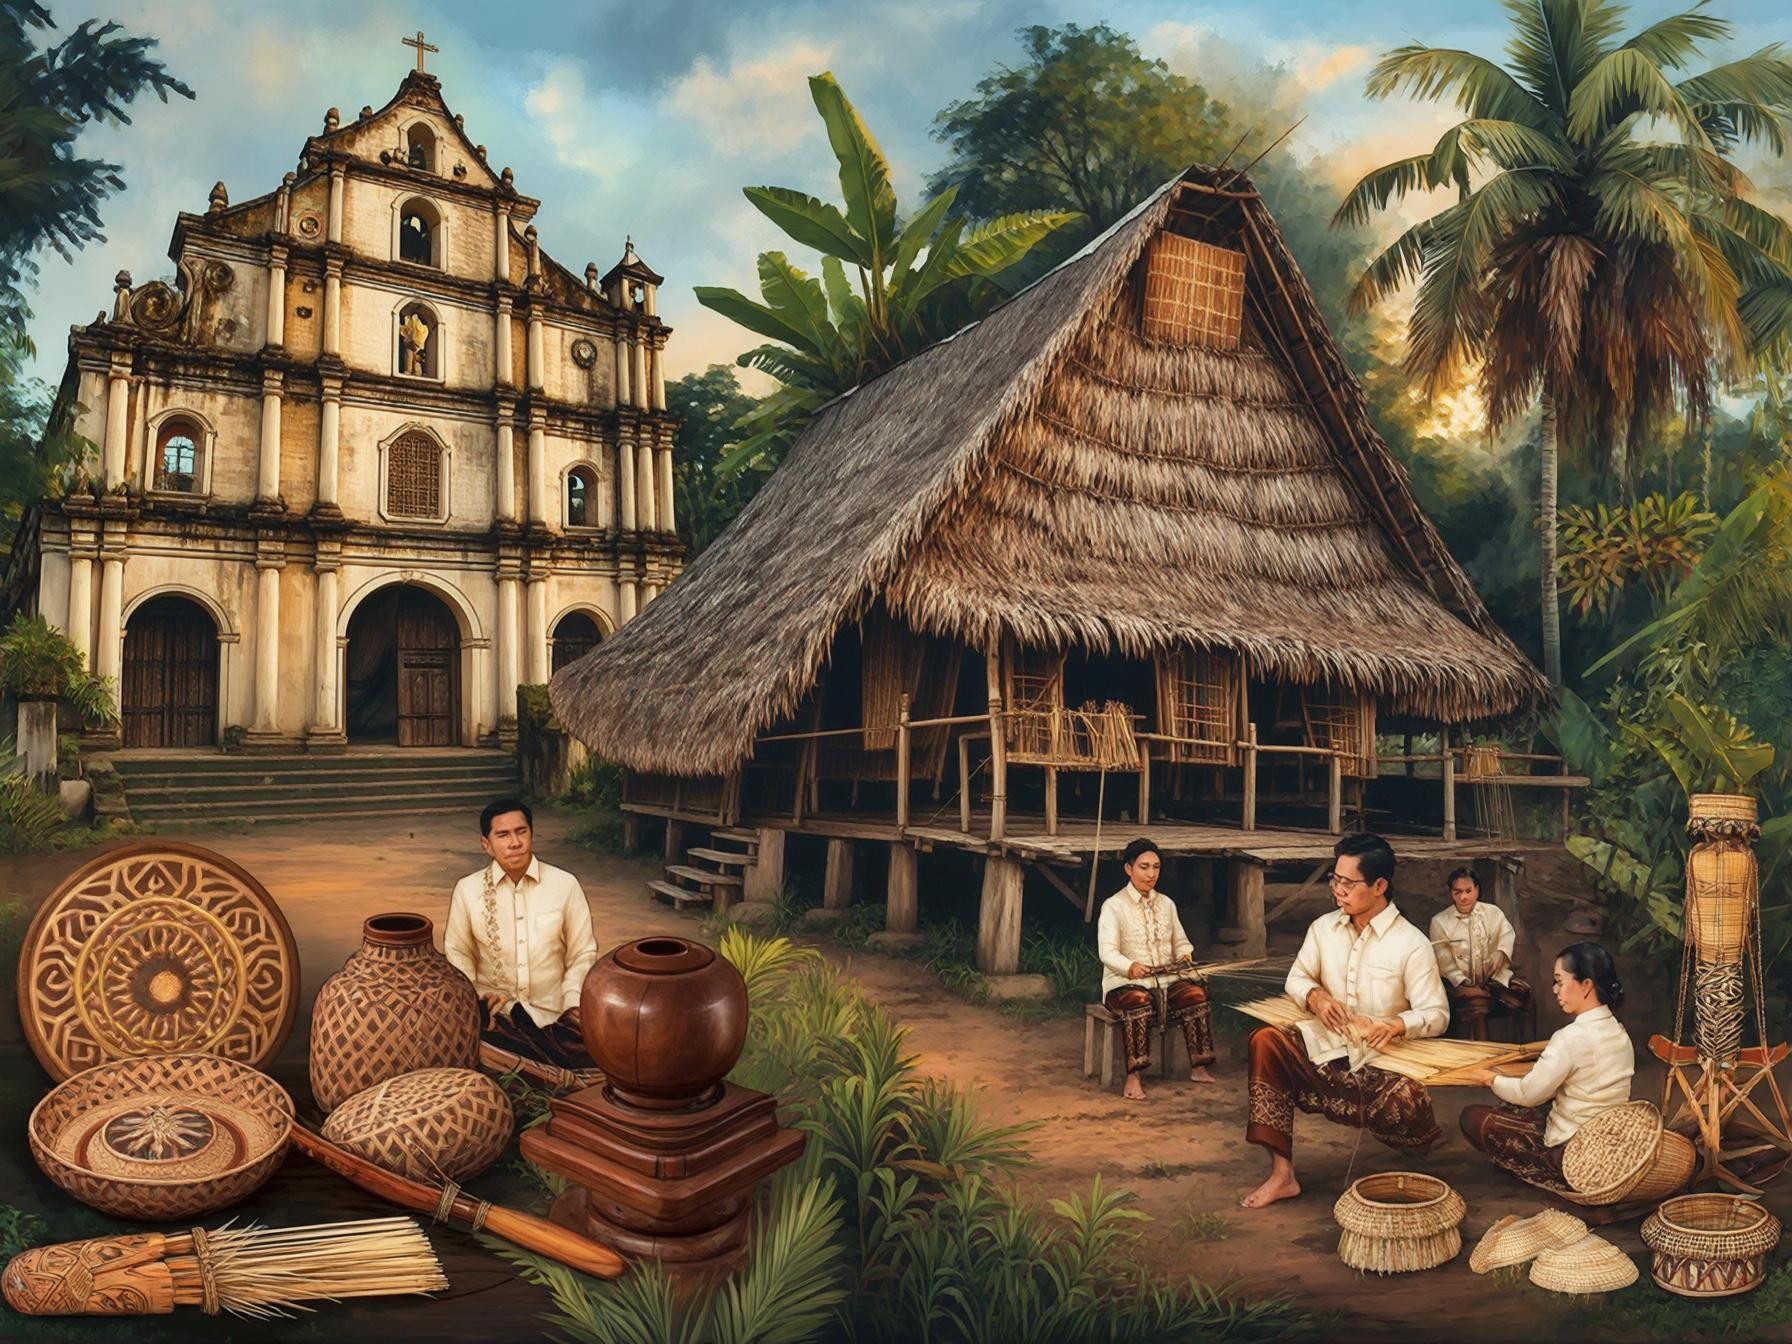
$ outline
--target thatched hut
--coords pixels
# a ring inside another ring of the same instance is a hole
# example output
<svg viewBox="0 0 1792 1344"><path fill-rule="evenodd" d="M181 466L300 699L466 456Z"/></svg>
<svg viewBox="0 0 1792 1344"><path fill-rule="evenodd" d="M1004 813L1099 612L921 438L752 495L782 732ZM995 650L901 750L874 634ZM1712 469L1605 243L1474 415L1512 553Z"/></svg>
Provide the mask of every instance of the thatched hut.
<svg viewBox="0 0 1792 1344"><path fill-rule="evenodd" d="M1455 724L1512 714L1545 693L1544 680L1497 626L1413 497L1403 468L1385 446L1266 205L1242 176L1197 168L1164 187L1081 252L988 316L824 408L741 517L624 631L554 677L550 692L560 719L598 755L627 767L629 807L691 822L789 829L858 817L901 843L914 828L912 798L958 793L955 829L996 853L1029 804L1057 834L1061 774L1099 775L1107 813L1255 823L1260 778L1339 817L1343 782L1376 774L1378 725Z"/></svg>

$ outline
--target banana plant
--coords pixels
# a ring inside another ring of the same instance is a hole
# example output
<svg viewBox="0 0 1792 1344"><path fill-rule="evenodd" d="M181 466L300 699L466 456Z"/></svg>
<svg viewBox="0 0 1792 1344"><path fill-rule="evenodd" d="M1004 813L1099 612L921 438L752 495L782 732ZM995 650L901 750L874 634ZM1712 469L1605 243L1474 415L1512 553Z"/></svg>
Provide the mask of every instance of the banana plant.
<svg viewBox="0 0 1792 1344"><path fill-rule="evenodd" d="M1751 781L1774 764L1774 746L1755 740L1748 727L1717 707L1703 708L1677 693L1664 702L1670 721L1645 727L1633 723L1624 725L1625 732L1660 756L1688 796L1699 792L1738 793L1746 791Z"/></svg>
<svg viewBox="0 0 1792 1344"><path fill-rule="evenodd" d="M944 302L957 293L976 315L1004 297L991 279L1015 264L1046 236L1080 216L1072 212L1025 212L973 225L962 215L950 214L958 188L941 191L903 223L887 159L831 72L810 78L811 95L838 163L841 206L793 189L766 185L744 188L746 198L795 242L820 254L819 277L797 267L783 252L766 252L758 258L759 300L727 287L696 286L699 302L769 341L740 355L739 363L772 376L781 386L738 423L743 439L718 466L718 476L731 477L753 466L773 465L809 418L824 404L949 333L957 311Z"/></svg>

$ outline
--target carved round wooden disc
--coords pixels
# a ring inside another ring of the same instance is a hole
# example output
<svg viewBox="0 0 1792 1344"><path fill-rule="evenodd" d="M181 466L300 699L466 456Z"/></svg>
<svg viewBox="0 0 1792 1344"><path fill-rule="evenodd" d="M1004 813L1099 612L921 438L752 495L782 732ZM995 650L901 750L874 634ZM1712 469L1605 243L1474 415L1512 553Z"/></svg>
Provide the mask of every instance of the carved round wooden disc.
<svg viewBox="0 0 1792 1344"><path fill-rule="evenodd" d="M262 1069L279 1051L293 1026L300 983L296 941L267 889L236 863L197 846L156 839L108 851L71 875L36 913L21 950L17 985L20 1015L28 1043L43 1066L58 1080L111 1060L175 1052L207 1052Z"/></svg>

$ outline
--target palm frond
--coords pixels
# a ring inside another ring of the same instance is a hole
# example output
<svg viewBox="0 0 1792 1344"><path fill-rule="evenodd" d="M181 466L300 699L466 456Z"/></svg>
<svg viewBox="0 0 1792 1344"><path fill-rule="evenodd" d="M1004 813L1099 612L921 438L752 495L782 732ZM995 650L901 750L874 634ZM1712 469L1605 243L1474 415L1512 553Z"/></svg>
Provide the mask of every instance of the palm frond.
<svg viewBox="0 0 1792 1344"><path fill-rule="evenodd" d="M1412 225L1371 262L1353 286L1347 300L1349 310L1354 313L1366 312L1383 298L1398 292L1417 279L1423 271L1425 254L1442 221L1453 211L1460 211L1463 207L1459 204L1429 219Z"/></svg>
<svg viewBox="0 0 1792 1344"><path fill-rule="evenodd" d="M1373 213L1386 208L1390 202L1416 192L1432 190L1440 184L1433 180L1432 167L1437 155L1434 151L1398 160L1371 170L1352 187L1338 207L1331 221L1333 228L1353 227L1366 223Z"/></svg>
<svg viewBox="0 0 1792 1344"><path fill-rule="evenodd" d="M813 1175L802 1181L783 1179L776 1184L769 1208L756 1218L752 1236L753 1254L746 1267L722 1286L709 1304L707 1338L718 1344L799 1344L819 1338L846 1294L841 1273L842 1250L836 1240L840 1227L840 1203L827 1194L825 1179Z"/></svg>
<svg viewBox="0 0 1792 1344"><path fill-rule="evenodd" d="M1403 92L1414 99L1428 101L1452 95L1458 107L1472 117L1520 122L1541 128L1546 124L1535 98L1497 64L1469 51L1412 44L1390 51L1375 64L1366 82L1366 92L1371 98L1382 99Z"/></svg>
<svg viewBox="0 0 1792 1344"><path fill-rule="evenodd" d="M1659 20L1627 40L1625 47L1637 51L1653 64L1666 69L1678 69L1684 66L1705 43L1724 39L1733 30L1730 23L1704 11L1705 0L1701 0L1693 9Z"/></svg>
<svg viewBox="0 0 1792 1344"><path fill-rule="evenodd" d="M1567 127L1570 138L1581 144L1591 144L1634 116L1642 115L1662 118L1676 125L1688 142L1710 148L1708 137L1686 98L1657 66L1640 51L1622 47L1604 56L1571 91Z"/></svg>

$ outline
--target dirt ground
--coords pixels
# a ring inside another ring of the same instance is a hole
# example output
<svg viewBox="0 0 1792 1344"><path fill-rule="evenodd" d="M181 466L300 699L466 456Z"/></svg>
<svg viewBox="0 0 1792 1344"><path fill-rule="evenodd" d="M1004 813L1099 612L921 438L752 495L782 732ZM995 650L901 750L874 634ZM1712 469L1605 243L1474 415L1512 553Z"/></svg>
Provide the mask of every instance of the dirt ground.
<svg viewBox="0 0 1792 1344"><path fill-rule="evenodd" d="M956 998L907 960L828 949L907 1028L922 1070L968 1087L1003 1120L1035 1123L1023 1188L1041 1200L1087 1189L1092 1178L1133 1190L1151 1218L1140 1255L1155 1269L1233 1283L1250 1295L1288 1293L1304 1308L1336 1314L1341 1339L1486 1341L1575 1337L1578 1303L1472 1275L1465 1255L1435 1272L1370 1280L1341 1265L1330 1207L1354 1175L1415 1168L1446 1179L1466 1200L1465 1249L1499 1216L1544 1208L1543 1197L1478 1160L1457 1135L1456 1114L1484 1095L1471 1088L1434 1092L1445 1140L1425 1156L1398 1155L1352 1131L1300 1116L1295 1142L1304 1196L1257 1213L1238 1208L1237 1199L1260 1179L1264 1158L1243 1143L1245 1018L1218 1009L1218 1086L1148 1079L1148 1101L1131 1104L1082 1076L1082 1022L1073 1016L1030 1022ZM298 938L304 972L301 1018L273 1072L306 1110L305 1053L309 1005L318 987L358 947L360 920L379 911L412 910L443 920L453 882L480 862L476 833L460 819L415 818L180 833L241 862L274 893ZM186 1312L169 1322L143 1321L106 1338L360 1339L393 1334L408 1340L522 1338L519 1323L548 1309L546 1294L517 1281L505 1264L457 1232L432 1235L453 1288L441 1299L326 1308L310 1320L251 1333ZM585 886L601 948L657 931L696 934L698 923L645 898L643 887L656 862L595 855L567 841L568 820L547 813L538 818L538 853L574 872ZM47 1082L21 1043L9 993L0 1033L7 1065L0 1091L0 1176L11 1202L47 1217L52 1237L95 1235L110 1225L62 1196L32 1165L23 1136L25 1117ZM379 1214L383 1206L295 1155L240 1214L276 1224ZM12 861L0 867L0 894L34 905L93 851ZM482 1196L540 1207L541 1196L516 1169L496 1169L478 1181ZM1539 902L1528 919L1527 936L1539 949L1560 946L1559 907ZM1625 1251L1644 1255L1634 1222L1601 1230ZM1625 1016L1640 1034L1664 1025L1646 1003ZM1768 1200L1783 1219L1792 1213L1792 1182L1781 1182ZM1204 1239L1192 1240L1176 1226L1188 1214L1207 1215ZM100 1339L75 1322L35 1338ZM1640 1072L1635 1095L1658 1098L1659 1074ZM10 976L20 928L14 928L1 973ZM1552 1004L1544 1004L1540 1034L1560 1024ZM15 1338L23 1321L0 1322L0 1337Z"/></svg>

